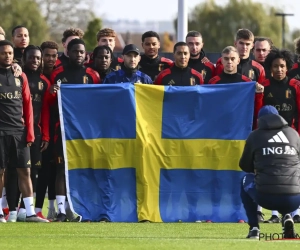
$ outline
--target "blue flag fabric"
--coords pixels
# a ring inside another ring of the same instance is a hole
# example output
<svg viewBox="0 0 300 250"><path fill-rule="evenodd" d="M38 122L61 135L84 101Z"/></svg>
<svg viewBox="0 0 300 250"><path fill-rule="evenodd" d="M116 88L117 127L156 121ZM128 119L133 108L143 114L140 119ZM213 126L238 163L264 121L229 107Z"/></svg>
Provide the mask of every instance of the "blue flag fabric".
<svg viewBox="0 0 300 250"><path fill-rule="evenodd" d="M246 219L240 197L240 181L243 174L238 165L244 147L245 141L252 129L254 106L255 82L243 83L179 87L136 84L92 85L62 85L59 97L59 103L66 169L68 195L71 206L75 212L82 216L83 221L98 221L103 218L116 222L134 222L145 220L156 222L175 222L179 220L189 222L200 220L210 220L214 222L235 222Z"/></svg>

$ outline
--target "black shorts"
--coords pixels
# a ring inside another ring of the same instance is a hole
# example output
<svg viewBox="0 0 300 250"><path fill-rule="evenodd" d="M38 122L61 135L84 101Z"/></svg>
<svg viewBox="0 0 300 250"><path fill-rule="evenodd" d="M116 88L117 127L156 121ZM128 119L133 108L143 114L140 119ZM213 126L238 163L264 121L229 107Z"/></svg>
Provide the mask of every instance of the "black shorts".
<svg viewBox="0 0 300 250"><path fill-rule="evenodd" d="M60 126L58 126L56 130L54 144L54 159L55 163L58 168L65 168L65 164L63 150L63 146L61 133Z"/></svg>
<svg viewBox="0 0 300 250"><path fill-rule="evenodd" d="M7 168L9 161L9 166L15 168L31 168L30 149L31 148L27 147L26 133L25 130L22 134L18 135L8 135L0 136L0 169Z"/></svg>
<svg viewBox="0 0 300 250"><path fill-rule="evenodd" d="M31 163L32 167L39 168L41 168L42 164L42 160L41 143L41 135L35 135L35 140L33 144L31 145L30 150Z"/></svg>

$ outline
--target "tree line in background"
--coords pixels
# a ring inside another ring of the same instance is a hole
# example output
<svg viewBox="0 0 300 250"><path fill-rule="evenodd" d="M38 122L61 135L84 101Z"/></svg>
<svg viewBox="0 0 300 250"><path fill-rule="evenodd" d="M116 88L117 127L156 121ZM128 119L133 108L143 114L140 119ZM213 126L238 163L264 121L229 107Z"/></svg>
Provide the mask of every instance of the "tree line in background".
<svg viewBox="0 0 300 250"><path fill-rule="evenodd" d="M17 25L23 25L27 27L30 33L30 43L38 45L44 41L50 39L56 41L61 47L61 40L63 31L69 27L77 27L82 29L86 32L88 27L91 31L87 33L87 37L93 31L97 32L101 26L101 19L95 17L93 11L95 4L95 0L0 0L0 7L1 19L0 26L6 31L7 35L6 34L7 40L11 38L10 30ZM88 48L93 48L97 45L95 33L94 33L93 37L88 37Z"/></svg>
<svg viewBox="0 0 300 250"><path fill-rule="evenodd" d="M250 0L230 0L226 5L220 6L213 0L209 0L204 3L197 5L190 14L188 24L189 30L195 30L200 31L203 37L205 50L211 52L220 52L225 46L233 44L236 31L241 28L246 28L252 31L255 36L262 36L271 38L276 47L282 47L282 21L281 17L275 16L275 13L283 11L275 8L270 5L254 2ZM294 30L290 35L288 24L285 26L287 40L285 47L294 50L293 40L300 36L300 30ZM177 20L175 20L175 27L177 27Z"/></svg>
<svg viewBox="0 0 300 250"><path fill-rule="evenodd" d="M9 32L17 25L24 25L29 29L32 44L41 44L41 42L50 39L56 41L61 47L61 39L63 31L69 27L79 27L85 31L85 40L87 44L87 50L91 51L97 44L96 37L96 33L102 26L102 22L100 18L96 17L93 11L96 6L94 0L1 0L0 5L1 21L0 25L4 28L7 33L7 38L10 39L11 35ZM240 28L248 28L257 36L263 36L270 37L273 41L275 46L281 47L281 18L274 16L276 12L280 11L273 7L261 3L253 2L250 0L230 0L227 5L220 6L213 0L209 0L204 3L197 5L189 15L188 29L202 32L206 52L220 52L225 46L233 44L235 33ZM163 52L172 52L174 41L171 40L169 34L165 33L162 39L163 46L162 47ZM294 50L293 40L300 35L300 30L295 30L289 34L290 39L286 43L287 48ZM288 25L286 23L286 31L289 32ZM174 23L176 28L177 19Z"/></svg>

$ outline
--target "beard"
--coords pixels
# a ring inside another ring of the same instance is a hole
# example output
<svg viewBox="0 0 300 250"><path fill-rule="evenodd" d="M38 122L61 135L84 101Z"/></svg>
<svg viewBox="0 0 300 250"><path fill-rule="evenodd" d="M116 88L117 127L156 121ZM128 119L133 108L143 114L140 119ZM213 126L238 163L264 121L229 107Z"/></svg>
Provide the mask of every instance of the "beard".
<svg viewBox="0 0 300 250"><path fill-rule="evenodd" d="M191 52L190 56L191 54L191 57L196 57L200 55L201 54L201 50L199 53L193 54Z"/></svg>

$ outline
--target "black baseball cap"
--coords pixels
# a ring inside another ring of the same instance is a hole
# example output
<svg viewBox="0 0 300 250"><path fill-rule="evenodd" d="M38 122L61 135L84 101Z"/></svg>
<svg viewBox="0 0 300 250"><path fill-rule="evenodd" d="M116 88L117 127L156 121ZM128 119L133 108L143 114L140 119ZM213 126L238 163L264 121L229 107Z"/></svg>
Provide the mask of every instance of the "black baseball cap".
<svg viewBox="0 0 300 250"><path fill-rule="evenodd" d="M133 44L129 44L125 46L123 50L123 53L121 54L125 55L129 53L130 52L134 52L138 54L139 56L140 54L140 52L138 48Z"/></svg>

